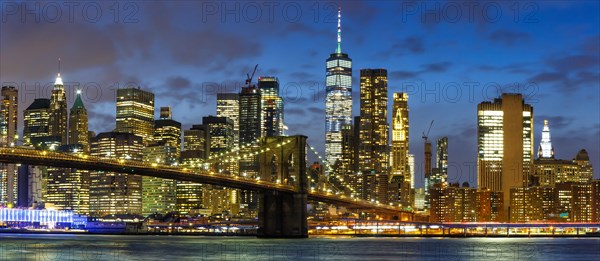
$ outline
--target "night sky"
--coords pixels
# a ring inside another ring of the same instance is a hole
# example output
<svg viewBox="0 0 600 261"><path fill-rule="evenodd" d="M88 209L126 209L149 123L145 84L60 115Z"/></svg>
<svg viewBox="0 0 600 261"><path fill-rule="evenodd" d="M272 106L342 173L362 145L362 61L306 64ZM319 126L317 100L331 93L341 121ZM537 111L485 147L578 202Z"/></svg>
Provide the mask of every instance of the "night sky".
<svg viewBox="0 0 600 261"><path fill-rule="evenodd" d="M201 122L202 116L215 115L216 92L237 92L255 64L259 64L257 76L278 76L285 105L285 120L289 134L306 134L310 144L324 153L324 98L325 60L336 48L336 1L259 2L204 2L180 1L169 4L165 1L135 2L82 2L72 7L59 2L22 4L14 1L3 1L0 5L2 17L0 28L0 82L4 85L16 85L21 93L20 114L36 98L48 98L57 70L57 58L62 59L61 72L68 90L69 108L73 101L76 88L84 88L84 101L90 116L90 129L98 133L112 130L115 125L115 89L127 86L139 86L156 94L156 107L172 105L174 118L187 128ZM448 2L342 1L342 50L353 59L353 78L354 114L358 115L359 91L359 69L364 68L384 68L388 69L390 108L392 92L409 92L411 153L416 155L417 165L422 165L423 144L421 133L435 120L429 139L449 136L450 181L467 181L476 185L476 115L478 102L493 99L503 92L522 92L534 109L536 155L544 119L549 119L553 143L557 158L572 159L581 148L587 149L594 166L595 178L600 178L600 7L598 1L497 2L452 1ZM422 168L417 167L416 186L422 186Z"/></svg>

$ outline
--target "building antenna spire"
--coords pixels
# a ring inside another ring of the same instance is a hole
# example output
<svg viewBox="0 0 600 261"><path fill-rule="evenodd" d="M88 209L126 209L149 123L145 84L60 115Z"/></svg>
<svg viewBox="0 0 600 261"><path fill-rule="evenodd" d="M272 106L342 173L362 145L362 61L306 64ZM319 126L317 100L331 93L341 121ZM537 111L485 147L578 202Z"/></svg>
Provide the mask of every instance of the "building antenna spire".
<svg viewBox="0 0 600 261"><path fill-rule="evenodd" d="M336 53L340 54L341 53L341 6L339 2L338 3L338 22L337 39L337 46Z"/></svg>
<svg viewBox="0 0 600 261"><path fill-rule="evenodd" d="M63 85L63 83L60 73L60 66L61 60L62 59L58 58L58 72L57 77L55 83L55 85Z"/></svg>

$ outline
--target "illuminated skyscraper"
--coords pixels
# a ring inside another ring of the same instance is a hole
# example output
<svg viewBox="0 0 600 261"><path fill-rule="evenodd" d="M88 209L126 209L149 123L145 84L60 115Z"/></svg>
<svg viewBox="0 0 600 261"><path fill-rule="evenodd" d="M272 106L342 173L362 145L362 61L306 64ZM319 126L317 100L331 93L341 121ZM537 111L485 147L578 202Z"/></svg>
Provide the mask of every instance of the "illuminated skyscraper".
<svg viewBox="0 0 600 261"><path fill-rule="evenodd" d="M434 185L430 183L432 179L434 169L432 167L432 145L429 139L425 139L424 144L424 186L425 192L424 205L426 209L430 209L430 190L433 186Z"/></svg>
<svg viewBox="0 0 600 261"><path fill-rule="evenodd" d="M90 172L86 170L79 170L71 168L58 168L48 167L41 170L45 172L44 193L44 201L47 207L52 206L58 210L69 210L79 214L89 215L89 201L90 179ZM74 154L84 151L81 144L69 145L59 147L60 152Z"/></svg>
<svg viewBox="0 0 600 261"><path fill-rule="evenodd" d="M487 188L494 192L503 192L506 211L510 206L510 188L526 187L533 170L533 108L524 102L521 94L503 94L501 98L497 98L492 102L483 102L478 105L478 188L483 189Z"/></svg>
<svg viewBox="0 0 600 261"><path fill-rule="evenodd" d="M390 177L391 179L398 178L399 191L393 192L398 194L397 200L404 206L414 206L414 194L412 191L411 184L413 184L409 162L409 156L408 152L409 146L409 120L408 97L408 93L394 93L393 98L394 99L392 117L392 136L391 161L392 163Z"/></svg>
<svg viewBox="0 0 600 261"><path fill-rule="evenodd" d="M144 146L152 143L152 139L154 134L154 94L140 89L140 88L117 89L116 114L116 132L130 133L142 137Z"/></svg>
<svg viewBox="0 0 600 261"><path fill-rule="evenodd" d="M171 107L160 107L160 118L155 120L153 144L143 148L144 160L147 164L159 164L172 166L179 163L181 148L181 123L172 119ZM142 188L142 213L145 216L155 213L165 214L176 210L176 193L177 189L175 180L143 176Z"/></svg>
<svg viewBox="0 0 600 261"><path fill-rule="evenodd" d="M167 179L155 177L144 176L142 179L142 215L147 216L154 213L166 214L176 210L176 181L172 179ZM150 165L157 164L171 166L180 161L178 157L180 149L161 142L143 148L143 159L145 163Z"/></svg>
<svg viewBox="0 0 600 261"><path fill-rule="evenodd" d="M414 185L416 169L415 168L415 161L414 154L409 154L408 157L408 163L410 168L411 182L411 189L415 189Z"/></svg>
<svg viewBox="0 0 600 261"><path fill-rule="evenodd" d="M239 147L239 137L240 119L239 121L240 113L239 111L240 107L239 98L239 94L235 93L217 93L217 103L216 116L221 117L227 117L233 121L234 141L234 146L235 148Z"/></svg>
<svg viewBox="0 0 600 261"><path fill-rule="evenodd" d="M540 145L538 151L538 158L554 158L554 149L552 145L551 140L550 132L548 124L548 120L544 120L544 126L542 132L542 137L540 143Z"/></svg>
<svg viewBox="0 0 600 261"><path fill-rule="evenodd" d="M80 170L69 168L57 168L49 167L45 169L46 173L45 178L45 201L48 205L51 204L57 209L62 210L70 210L80 214L89 214L89 200L90 172L86 170ZM81 92L77 90L77 96L70 110L69 121L69 145L59 147L59 150L64 153L89 153L88 122L88 115L81 98Z"/></svg>
<svg viewBox="0 0 600 261"><path fill-rule="evenodd" d="M49 130L50 118L50 99L35 99L32 103L28 108L24 110L24 126L23 133L24 145L28 145L38 147L42 145L40 142L43 138L47 138L50 134Z"/></svg>
<svg viewBox="0 0 600 261"><path fill-rule="evenodd" d="M5 86L1 88L0 113L0 147L4 147L16 145L18 139L17 128L18 106L18 92L16 88L11 86ZM15 205L17 202L18 182L17 167L13 164L4 164L0 163L0 205Z"/></svg>
<svg viewBox="0 0 600 261"><path fill-rule="evenodd" d="M62 79L60 73L60 59L59 61L59 72L57 76L51 96L50 103L50 113L49 130L50 136L56 137L57 141L59 141L61 145L66 145L68 140L67 111L67 106L66 95Z"/></svg>
<svg viewBox="0 0 600 261"><path fill-rule="evenodd" d="M160 107L160 118L154 121L154 132L153 143L159 145L164 145L169 146L175 149L176 157L178 159L180 155L181 145L181 123L172 119L172 113L170 107Z"/></svg>
<svg viewBox="0 0 600 261"><path fill-rule="evenodd" d="M354 126L352 125L342 125L342 155L336 166L336 174L341 176L344 183L342 187L350 187L351 193L356 196L358 196L356 193L356 188L354 183L356 176L356 141ZM330 176L330 180L335 177Z"/></svg>
<svg viewBox="0 0 600 261"><path fill-rule="evenodd" d="M343 125L352 124L352 61L346 53L342 53L341 46L341 9L338 9L338 21L337 44L336 50L326 61L326 107L325 111L326 115L326 126L325 149L326 159L329 164L333 164L342 157L342 138L341 129Z"/></svg>
<svg viewBox="0 0 600 261"><path fill-rule="evenodd" d="M440 183L447 183L448 167L448 137L443 137L438 139L436 145L436 167L428 178L427 183L430 186Z"/></svg>
<svg viewBox="0 0 600 261"><path fill-rule="evenodd" d="M263 136L271 137L276 136L283 136L284 132L283 109L283 100L279 95L279 80L275 77L263 77L258 77L258 87L261 93L262 123Z"/></svg>
<svg viewBox="0 0 600 261"><path fill-rule="evenodd" d="M18 133L17 132L18 103L18 91L15 87L9 86L3 86L0 93L1 97L0 110L0 146L11 146L12 143L16 143Z"/></svg>
<svg viewBox="0 0 600 261"><path fill-rule="evenodd" d="M90 214L93 216L103 216L111 214L142 214L142 177L137 175L99 171L92 171L90 174ZM143 138L130 133L112 132L107 132L99 134L91 140L91 156L114 159L121 159L127 161L142 161Z"/></svg>
<svg viewBox="0 0 600 261"><path fill-rule="evenodd" d="M208 135L204 125L193 125L190 130L185 130L184 135L183 150L181 154L181 164L189 168L197 168L201 161L203 161L207 158L208 150ZM184 215L191 214L195 209L199 209L203 207L202 202L203 185L199 183L195 183L182 181L177 181L176 206L177 211Z"/></svg>
<svg viewBox="0 0 600 261"><path fill-rule="evenodd" d="M387 121L387 93L388 87L387 70L383 69L362 69L360 72L360 120L358 156L358 170L363 174L363 199L377 201L381 203L387 203L388 199L387 191L389 166L389 156L388 139L389 127Z"/></svg>
<svg viewBox="0 0 600 261"><path fill-rule="evenodd" d="M87 111L82 101L81 96L81 91L78 90L76 98L70 110L69 121L69 144L80 144L84 153L89 153L89 139L88 120L88 116Z"/></svg>
<svg viewBox="0 0 600 261"><path fill-rule="evenodd" d="M262 135L261 120L262 111L261 102L261 92L255 87L244 87L239 95L240 101L239 106L239 121L240 127L239 138L240 146L245 147L240 150L240 154L245 154L251 150L254 146L253 146ZM239 160L239 173L244 176L254 178L257 176L258 172L257 155Z"/></svg>
<svg viewBox="0 0 600 261"><path fill-rule="evenodd" d="M215 156L233 149L233 122L230 118L222 117L208 116L203 118L203 124L206 128L208 134L209 152L209 156ZM239 190L215 186L205 186L203 193L203 205L212 209L213 214L221 213L224 211L229 211L237 215L240 206L239 197L240 195ZM237 171L237 165L224 162L220 162L216 164L214 171L218 173L227 173L230 175L236 175Z"/></svg>

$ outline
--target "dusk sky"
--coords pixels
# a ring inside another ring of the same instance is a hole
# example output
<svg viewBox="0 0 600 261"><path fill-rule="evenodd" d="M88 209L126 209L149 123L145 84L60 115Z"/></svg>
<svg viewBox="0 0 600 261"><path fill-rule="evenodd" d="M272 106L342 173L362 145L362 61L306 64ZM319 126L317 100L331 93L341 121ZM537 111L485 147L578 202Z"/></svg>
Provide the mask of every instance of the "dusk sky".
<svg viewBox="0 0 600 261"><path fill-rule="evenodd" d="M156 94L156 107L172 106L174 118L182 123L185 129L202 122L202 116L215 115L216 92L237 92L255 64L259 64L257 76L277 76L285 103L285 123L289 129L286 134L305 134L310 144L324 153L325 117L325 59L336 49L336 1L242 2L151 1L147 2L80 2L72 7L59 2L22 4L18 1L3 1L0 5L0 81L3 85L16 85L20 93L20 125L23 111L35 98L48 98L57 72L57 58L61 58L61 74L67 88L70 109L76 88L83 88L84 102L90 116L90 129L97 133L111 131L115 126L115 89L137 85ZM410 124L410 152L415 155L418 166L423 162L423 141L420 134L435 120L429 139L449 136L449 181L466 181L476 185L477 103L497 97L503 92L522 92L534 109L536 155L544 119L549 120L556 158L572 159L581 148L587 149L594 168L595 178L600 178L600 7L599 1L491 2L459 1L442 2L342 1L342 50L353 59L353 77L354 115L359 115L359 69L364 68L384 68L388 70L390 106L393 92L409 92ZM423 186L422 168L417 166L416 185Z"/></svg>

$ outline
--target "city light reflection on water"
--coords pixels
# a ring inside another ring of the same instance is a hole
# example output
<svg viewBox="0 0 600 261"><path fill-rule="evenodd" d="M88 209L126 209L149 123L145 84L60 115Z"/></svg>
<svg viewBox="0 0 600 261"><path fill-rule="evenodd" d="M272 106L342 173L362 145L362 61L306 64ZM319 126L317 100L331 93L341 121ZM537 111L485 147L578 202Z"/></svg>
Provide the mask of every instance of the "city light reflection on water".
<svg viewBox="0 0 600 261"><path fill-rule="evenodd" d="M600 260L600 238L390 238L318 236L307 239L259 239L251 237L209 237L187 236L137 236L105 235L67 235L0 234L0 260L445 260Z"/></svg>

